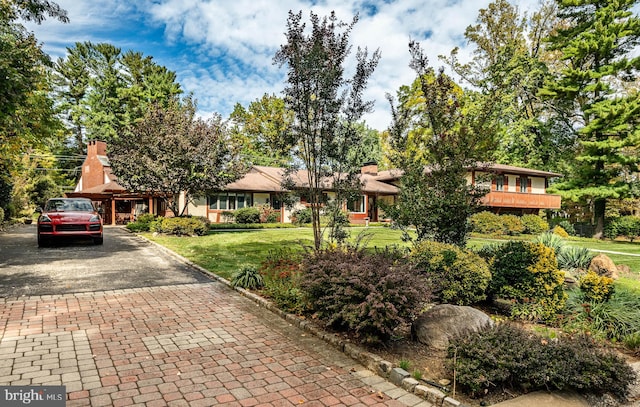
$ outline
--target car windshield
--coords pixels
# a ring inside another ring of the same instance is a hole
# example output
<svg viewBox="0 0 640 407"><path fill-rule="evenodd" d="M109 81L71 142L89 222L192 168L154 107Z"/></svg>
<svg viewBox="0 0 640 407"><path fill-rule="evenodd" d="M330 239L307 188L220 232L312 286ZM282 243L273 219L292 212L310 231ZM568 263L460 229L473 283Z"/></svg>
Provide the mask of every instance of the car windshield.
<svg viewBox="0 0 640 407"><path fill-rule="evenodd" d="M94 210L93 206L89 201L81 200L63 200L61 199L57 200L49 200L46 205L45 211L52 212L74 211L89 212L93 212Z"/></svg>

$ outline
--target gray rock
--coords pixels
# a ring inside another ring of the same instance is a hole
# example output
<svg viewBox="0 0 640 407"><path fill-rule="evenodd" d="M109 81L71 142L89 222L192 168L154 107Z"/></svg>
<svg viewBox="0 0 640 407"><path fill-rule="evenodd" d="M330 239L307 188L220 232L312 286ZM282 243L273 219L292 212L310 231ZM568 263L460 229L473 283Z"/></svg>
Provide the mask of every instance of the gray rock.
<svg viewBox="0 0 640 407"><path fill-rule="evenodd" d="M443 350L447 348L450 339L455 337L469 334L493 325L493 322L488 315L472 307L466 306L459 306L447 304L441 304L433 307L419 316L417 320L412 324L412 334L413 338L423 344L433 348Z"/></svg>

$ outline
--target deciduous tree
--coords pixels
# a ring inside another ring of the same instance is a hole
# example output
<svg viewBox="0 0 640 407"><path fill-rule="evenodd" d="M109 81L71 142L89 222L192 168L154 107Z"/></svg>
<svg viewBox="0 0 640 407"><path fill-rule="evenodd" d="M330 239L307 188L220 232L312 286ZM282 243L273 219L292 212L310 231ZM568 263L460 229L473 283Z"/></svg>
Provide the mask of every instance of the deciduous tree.
<svg viewBox="0 0 640 407"><path fill-rule="evenodd" d="M538 93L549 73L557 63L556 54L548 51L544 40L556 26L555 5L548 1L541 4L539 9L529 16L521 14L518 8L506 0L495 0L486 8L480 9L476 24L468 26L464 34L471 46L475 47L472 60L465 62L458 61L458 50L454 49L446 61L463 80L485 93L492 92L496 94L494 102L498 104L501 112L496 130L498 143L494 155L495 162L548 170L566 171L568 160L573 157L575 137L565 122L550 114L549 107L540 97Z"/></svg>
<svg viewBox="0 0 640 407"><path fill-rule="evenodd" d="M242 176L246 170L231 142L226 125L218 115L206 120L195 118L195 107L188 98L184 103L172 102L166 107L156 104L150 105L148 111L140 121L131 124L123 134L112 140L108 151L113 171L117 176L120 184L131 191L152 193L162 197L174 214L181 215L179 208L179 195L184 192L186 202L203 195L208 191L219 189Z"/></svg>
<svg viewBox="0 0 640 407"><path fill-rule="evenodd" d="M355 75L348 79L344 73L346 59L350 52L349 38L351 31L358 20L357 16L348 24L339 21L334 13L322 19L312 12L310 16L311 24L308 31L302 20L302 12L297 13L289 12L287 23L286 42L275 55L274 62L287 68L287 85L284 90L286 108L293 112L293 121L289 133L294 154L306 171L305 190L311 204L315 248L319 250L322 240L320 221L320 207L323 202L323 192L331 188L337 195L329 215L335 220L339 217L342 202L353 189L359 163L348 162L348 154L361 138L355 127L357 122L365 112L370 111L372 103L363 100L363 94L370 76L377 65L380 55L376 50L370 58L367 50L359 48L356 53ZM339 236L334 229L330 236Z"/></svg>
<svg viewBox="0 0 640 407"><path fill-rule="evenodd" d="M484 192L467 183L467 171L485 157L494 145L495 106L490 96L462 90L441 70L437 72L433 69L417 43L410 42L411 66L417 73L417 78L411 87L403 87L399 93L398 105L394 107L394 101L391 97L393 119L388 140L392 150L391 160L403 173L397 202L384 208L388 215L404 230L410 226L416 227L418 240L429 238L441 242L464 246L470 232L468 218L478 205L478 201Z"/></svg>
<svg viewBox="0 0 640 407"><path fill-rule="evenodd" d="M21 173L21 155L38 147L47 147L60 129L60 124L55 117L52 100L48 96L50 89L47 67L50 62L34 35L17 21L21 20L41 22L48 16L55 18L62 22L68 22L67 14L55 3L44 0L2 0L0 4L0 170L0 202L6 210L12 198L9 193L11 185L15 185L14 179L24 177ZM14 207L12 211L18 211L22 208ZM9 212L7 216L16 214Z"/></svg>
<svg viewBox="0 0 640 407"><path fill-rule="evenodd" d="M241 104L236 104L230 118L234 125L233 131L243 144L243 153L252 163L257 165L282 166L291 163L291 139L286 135L293 120L293 113L286 108L284 100L274 95L264 94L261 98L251 102L246 110Z"/></svg>

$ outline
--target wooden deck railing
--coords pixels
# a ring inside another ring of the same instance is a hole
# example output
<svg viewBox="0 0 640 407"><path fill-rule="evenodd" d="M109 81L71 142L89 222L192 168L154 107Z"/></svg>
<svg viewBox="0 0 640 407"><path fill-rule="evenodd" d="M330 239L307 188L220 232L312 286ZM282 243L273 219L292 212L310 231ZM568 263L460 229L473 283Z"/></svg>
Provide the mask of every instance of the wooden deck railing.
<svg viewBox="0 0 640 407"><path fill-rule="evenodd" d="M560 195L544 194L520 193L516 192L505 192L493 191L482 197L482 202L483 206L510 208L544 209L559 209L561 206L561 199Z"/></svg>

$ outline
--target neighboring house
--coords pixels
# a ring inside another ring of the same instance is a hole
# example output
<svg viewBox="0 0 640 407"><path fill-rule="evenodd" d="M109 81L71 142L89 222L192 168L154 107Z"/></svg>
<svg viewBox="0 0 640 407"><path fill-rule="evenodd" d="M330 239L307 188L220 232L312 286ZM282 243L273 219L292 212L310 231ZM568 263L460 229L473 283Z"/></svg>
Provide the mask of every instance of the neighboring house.
<svg viewBox="0 0 640 407"><path fill-rule="evenodd" d="M87 155L82 166L82 174L74 191L64 194L69 197L85 197L91 199L96 207L102 209L104 224L125 224L133 220L139 213L153 213L164 217L168 210L165 203L162 199L150 194L132 193L117 183L117 178L111 171L111 167L106 152L107 144L102 141L89 141L87 148Z"/></svg>
<svg viewBox="0 0 640 407"><path fill-rule="evenodd" d="M279 222L290 223L293 211L309 206L303 195L292 209L282 204L282 196L287 193L282 187L285 170L277 167L253 166L244 176L219 191L212 191L205 197L186 203L184 197L180 196L180 208L187 206L185 213L195 216L203 216L215 223L227 222L227 214L244 207L267 205L277 212ZM496 164L487 164L468 171L468 183L489 188L489 193L481 200L484 207L492 212L518 214L536 213L542 209L560 209L561 197L545 193L550 179L562 174ZM99 141L91 141L88 146L87 157L83 165L82 176L75 191L66 195L88 197L102 207L106 224L126 223L134 219L136 215L147 212L165 216L168 210L162 199L146 194L130 193L118 184L116 178L112 173L106 153L106 143ZM403 172L396 170L379 171L376 163L367 163L360 169L361 195L358 199L344 204L344 208L349 214L350 221L355 223L386 221L380 207L381 202L393 203L399 194L398 185ZM296 188L304 189L307 173L302 170L292 176ZM327 180L326 199L333 199L335 195L331 188L331 183Z"/></svg>

